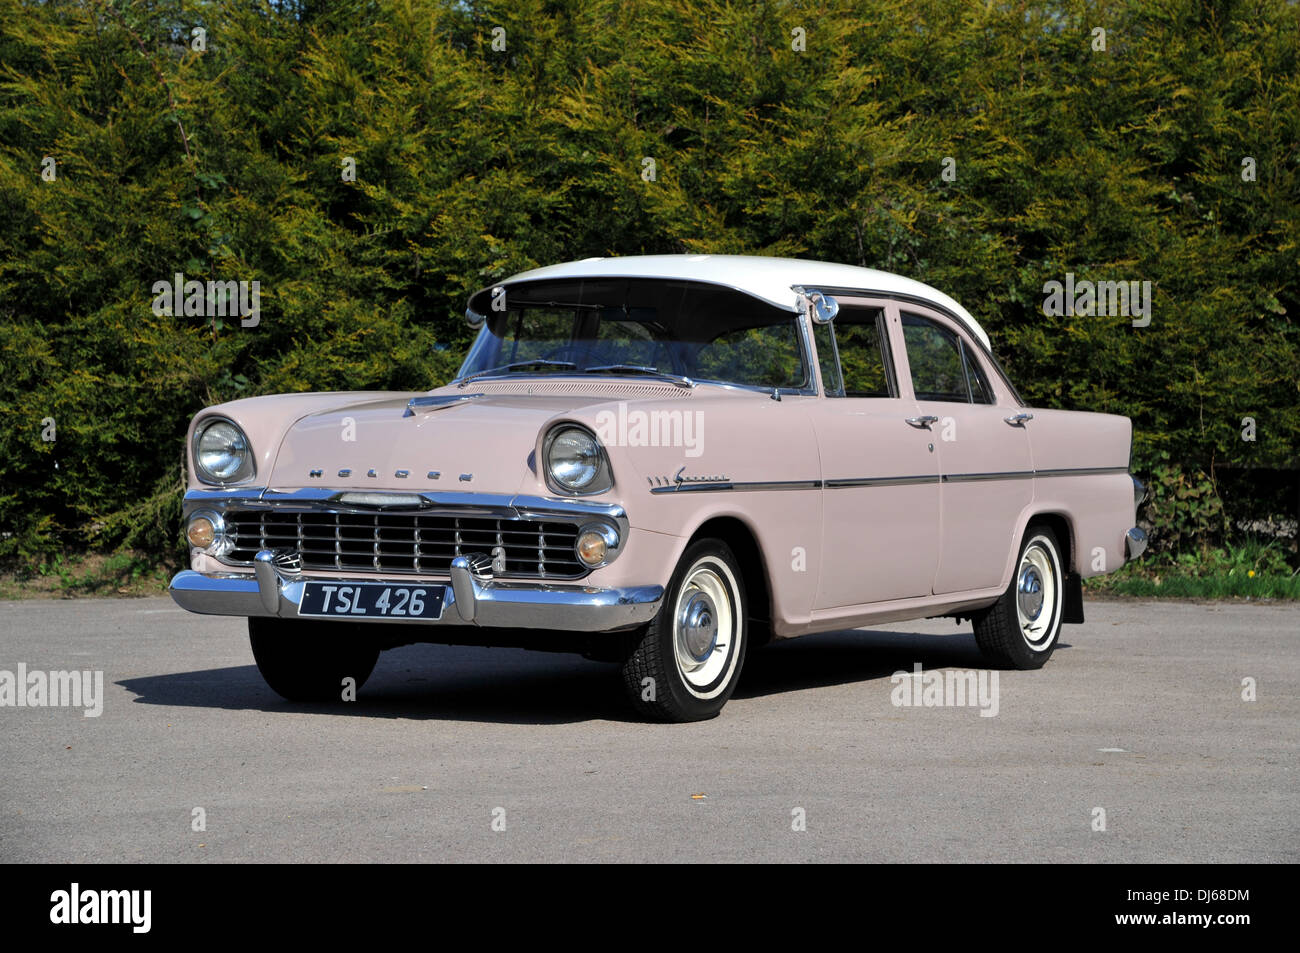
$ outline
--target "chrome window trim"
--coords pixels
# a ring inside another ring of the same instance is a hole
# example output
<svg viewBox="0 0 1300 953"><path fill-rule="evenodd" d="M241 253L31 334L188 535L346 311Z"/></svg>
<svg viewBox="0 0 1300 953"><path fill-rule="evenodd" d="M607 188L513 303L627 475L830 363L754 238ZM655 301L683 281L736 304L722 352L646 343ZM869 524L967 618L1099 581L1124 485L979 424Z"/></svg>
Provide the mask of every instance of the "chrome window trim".
<svg viewBox="0 0 1300 953"><path fill-rule="evenodd" d="M874 297L897 302L901 304L911 304L928 308L954 321L974 342L979 352L987 358L1018 407L1026 406L1025 402L989 347L986 347L978 335L972 333L965 320L960 316L936 301L920 296L894 292L887 292L865 288L858 289L848 288L824 288L825 293L862 297Z"/></svg>

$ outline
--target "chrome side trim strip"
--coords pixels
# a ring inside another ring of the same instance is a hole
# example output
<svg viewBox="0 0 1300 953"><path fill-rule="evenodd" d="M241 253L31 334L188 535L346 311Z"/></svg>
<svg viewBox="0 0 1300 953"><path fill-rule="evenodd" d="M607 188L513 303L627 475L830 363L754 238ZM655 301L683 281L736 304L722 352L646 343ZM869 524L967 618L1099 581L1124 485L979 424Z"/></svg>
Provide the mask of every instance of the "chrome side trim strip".
<svg viewBox="0 0 1300 953"><path fill-rule="evenodd" d="M943 483L1030 479L1035 477L1035 471L1007 471L1001 472L958 474L945 474L942 478Z"/></svg>
<svg viewBox="0 0 1300 953"><path fill-rule="evenodd" d="M821 480L767 481L731 481L723 483L697 484L683 484L651 487L650 492L655 494L685 492L804 490L823 488L830 489L968 482L1030 479L1040 477L1080 476L1127 473L1127 468L1119 467L1012 471L957 474L934 474L888 477L858 477Z"/></svg>
<svg viewBox="0 0 1300 953"><path fill-rule="evenodd" d="M825 480L824 485L829 489L879 486L920 485L940 482L940 474L928 474L926 475L890 477L868 477Z"/></svg>
<svg viewBox="0 0 1300 953"><path fill-rule="evenodd" d="M710 483L680 483L651 487L650 492L654 494L729 491L811 490L823 488L823 480L812 480L778 481L733 481Z"/></svg>
<svg viewBox="0 0 1300 953"><path fill-rule="evenodd" d="M731 484L734 489L744 491L793 490L804 490L819 489L823 487L823 481L813 480L777 481L749 481Z"/></svg>
<svg viewBox="0 0 1300 953"><path fill-rule="evenodd" d="M1129 474L1128 467L1099 467L1097 468L1072 468L1048 470L1040 470L1033 472L1036 477L1044 477L1079 476L1114 474Z"/></svg>

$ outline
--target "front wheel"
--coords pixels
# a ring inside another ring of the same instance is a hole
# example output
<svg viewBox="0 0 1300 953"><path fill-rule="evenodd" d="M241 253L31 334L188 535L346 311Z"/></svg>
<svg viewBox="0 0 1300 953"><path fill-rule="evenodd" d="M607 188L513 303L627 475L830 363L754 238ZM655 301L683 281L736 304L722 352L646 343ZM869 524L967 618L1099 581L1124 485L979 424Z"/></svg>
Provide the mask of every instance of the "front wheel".
<svg viewBox="0 0 1300 953"><path fill-rule="evenodd" d="M1043 667L1057 643L1062 623L1064 580L1059 546L1053 532L1045 527L1031 527L1024 536L1015 572L1006 592L974 622L975 639L985 658L997 667L1023 670Z"/></svg>
<svg viewBox="0 0 1300 953"><path fill-rule="evenodd" d="M656 617L636 635L631 651L623 665L622 674L627 695L634 708L647 717L660 721L685 722L715 717L734 691L742 668L746 645L747 606L742 574L732 551L723 541L708 539L689 545L677 567Z"/></svg>
<svg viewBox="0 0 1300 953"><path fill-rule="evenodd" d="M296 702L344 700L347 689L359 690L370 675L377 661L380 649L359 627L346 624L260 617L252 617L248 619L251 648L258 668L269 687L287 700ZM349 686L344 679L353 679Z"/></svg>

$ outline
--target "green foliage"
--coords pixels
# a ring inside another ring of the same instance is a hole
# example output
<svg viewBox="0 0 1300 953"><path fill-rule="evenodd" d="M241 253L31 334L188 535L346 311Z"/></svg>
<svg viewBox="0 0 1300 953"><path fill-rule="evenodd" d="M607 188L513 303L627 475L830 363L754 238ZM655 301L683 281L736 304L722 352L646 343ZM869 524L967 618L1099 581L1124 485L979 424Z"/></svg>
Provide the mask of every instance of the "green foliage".
<svg viewBox="0 0 1300 953"><path fill-rule="evenodd" d="M617 0L386 0L366 4L124 0L48 3L0 0L0 559L29 561L62 547L130 545L161 554L175 547L183 432L192 413L217 400L285 390L434 387L451 376L471 335L460 316L469 293L528 266L597 255L663 252L739 252L823 258L902 272L947 291L977 314L1022 394L1034 404L1126 414L1135 420L1135 461L1158 464L1160 544L1180 548L1218 539L1221 518L1198 476L1223 467L1294 467L1300 426L1300 334L1292 318L1300 304L1300 80L1297 65L1300 8L1283 0L1207 5L1188 0L969 5L931 0L622 3ZM1045 317L1043 284L1071 272L1079 279L1152 281L1152 324L1136 329L1126 317ZM179 272L191 279L260 281L260 323L154 314L152 285ZM202 53L188 45L193 26L207 30ZM1256 440L1242 440L1243 417L1257 420ZM1092 49L1095 26L1107 29L1107 50ZM1256 181L1242 180L1243 157L1255 160ZM41 177L45 156L56 160L54 182ZM56 421L57 439L42 440L45 418Z"/></svg>
<svg viewBox="0 0 1300 953"><path fill-rule="evenodd" d="M1115 573L1091 578L1085 582L1091 591L1143 597L1202 598L1300 599L1300 573L1290 568L1283 548L1276 542L1247 539L1224 548L1206 549L1196 553L1157 555L1127 564Z"/></svg>
<svg viewBox="0 0 1300 953"><path fill-rule="evenodd" d="M1144 473L1147 489L1147 498L1138 515L1151 524L1150 546L1152 553L1181 552L1194 559L1225 539L1228 527L1223 505L1213 482L1204 472L1191 473L1169 463L1148 467Z"/></svg>

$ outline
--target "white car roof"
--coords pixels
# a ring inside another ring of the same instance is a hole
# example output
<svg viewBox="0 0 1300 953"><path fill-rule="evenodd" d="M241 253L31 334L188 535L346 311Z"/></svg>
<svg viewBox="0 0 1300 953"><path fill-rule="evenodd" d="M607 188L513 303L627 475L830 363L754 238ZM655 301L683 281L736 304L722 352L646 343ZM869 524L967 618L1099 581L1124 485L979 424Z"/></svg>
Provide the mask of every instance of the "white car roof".
<svg viewBox="0 0 1300 953"><path fill-rule="evenodd" d="M956 316L987 348L992 348L987 334L972 315L951 297L924 283L895 274L868 268L810 260L738 255L655 255L593 258L547 266L514 275L500 284L549 279L578 278L660 278L695 281L731 287L785 310L798 311L798 297L793 288L854 290L912 297L931 302Z"/></svg>

